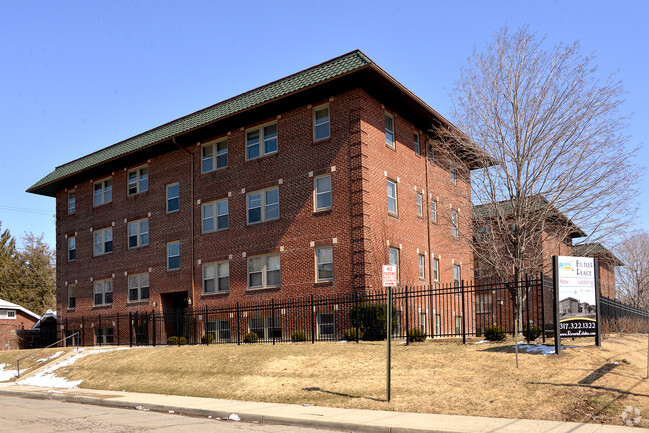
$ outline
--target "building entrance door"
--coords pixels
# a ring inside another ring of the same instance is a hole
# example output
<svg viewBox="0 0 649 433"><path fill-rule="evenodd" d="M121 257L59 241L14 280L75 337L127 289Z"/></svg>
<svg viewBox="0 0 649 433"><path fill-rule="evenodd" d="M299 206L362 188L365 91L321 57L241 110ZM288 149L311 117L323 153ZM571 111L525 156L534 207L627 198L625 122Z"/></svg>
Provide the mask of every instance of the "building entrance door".
<svg viewBox="0 0 649 433"><path fill-rule="evenodd" d="M166 293L161 295L161 300L165 326L165 332L167 337L175 336L188 338L186 322L188 307L188 291L181 291L183 292Z"/></svg>

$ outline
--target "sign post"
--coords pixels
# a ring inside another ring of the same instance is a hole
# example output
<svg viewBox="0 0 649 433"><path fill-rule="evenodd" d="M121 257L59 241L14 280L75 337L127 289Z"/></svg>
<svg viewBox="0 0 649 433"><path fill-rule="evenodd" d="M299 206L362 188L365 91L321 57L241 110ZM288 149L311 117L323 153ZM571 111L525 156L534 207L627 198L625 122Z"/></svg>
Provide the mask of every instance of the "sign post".
<svg viewBox="0 0 649 433"><path fill-rule="evenodd" d="M386 387L387 401L390 402L391 398L391 358L392 310L392 287L397 285L397 265L383 265L383 286L386 287L387 294L386 319L387 354L386 355Z"/></svg>

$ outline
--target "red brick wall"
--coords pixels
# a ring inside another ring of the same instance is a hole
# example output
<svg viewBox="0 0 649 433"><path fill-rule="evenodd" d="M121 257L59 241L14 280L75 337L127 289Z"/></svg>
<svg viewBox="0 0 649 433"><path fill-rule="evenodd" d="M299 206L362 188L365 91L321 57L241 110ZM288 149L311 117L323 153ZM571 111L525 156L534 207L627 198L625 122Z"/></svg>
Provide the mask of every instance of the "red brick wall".
<svg viewBox="0 0 649 433"><path fill-rule="evenodd" d="M10 350L19 348L19 341L16 335L15 330L31 329L38 319L26 314L20 310L16 310L16 319L0 319L0 350Z"/></svg>
<svg viewBox="0 0 649 433"><path fill-rule="evenodd" d="M613 265L610 261L601 258L598 260L599 268L599 276L601 296L608 297L606 298L612 299L616 299L615 276L615 269Z"/></svg>

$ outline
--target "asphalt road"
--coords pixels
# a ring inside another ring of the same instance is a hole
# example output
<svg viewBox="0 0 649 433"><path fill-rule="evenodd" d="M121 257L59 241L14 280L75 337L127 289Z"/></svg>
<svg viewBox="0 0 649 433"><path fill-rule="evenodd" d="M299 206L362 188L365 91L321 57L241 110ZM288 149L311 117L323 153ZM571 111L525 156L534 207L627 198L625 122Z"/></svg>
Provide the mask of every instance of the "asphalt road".
<svg viewBox="0 0 649 433"><path fill-rule="evenodd" d="M0 396L0 433L42 433L63 432L109 433L153 432L170 433L201 433L205 432L216 433L224 432L247 433L276 433L295 432L318 433L328 432L332 433L340 431L312 429L300 427L217 420L205 418L190 417L177 414L159 413L141 410L114 408L49 400L19 398Z"/></svg>

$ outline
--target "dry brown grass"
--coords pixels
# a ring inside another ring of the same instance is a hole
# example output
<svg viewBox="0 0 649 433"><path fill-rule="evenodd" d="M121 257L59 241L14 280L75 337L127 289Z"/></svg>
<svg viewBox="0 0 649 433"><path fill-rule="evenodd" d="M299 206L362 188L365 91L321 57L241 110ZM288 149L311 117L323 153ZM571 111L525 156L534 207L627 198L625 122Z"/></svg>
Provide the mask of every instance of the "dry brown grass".
<svg viewBox="0 0 649 433"><path fill-rule="evenodd" d="M38 361L49 357L61 351L65 352L75 349L69 348L54 347L41 350L39 349L14 350L8 351L0 351L0 364L5 364L4 370L15 370L17 366L17 359L24 357L28 357L20 361L21 372L43 365L49 361L38 362Z"/></svg>
<svg viewBox="0 0 649 433"><path fill-rule="evenodd" d="M463 344L447 341L430 341L409 346L393 344L392 402L385 402L385 343L337 343L262 345L212 345L208 347L162 347L120 351L82 358L65 373L70 380L83 380L82 387L232 399L403 411L621 424L621 414L625 406L639 407L644 415L649 413L649 385L646 380L647 336L623 334L604 339L602 348L594 347L593 339L569 340L563 344L581 346L565 350L561 356L520 353L520 368L516 369L510 343Z"/></svg>

